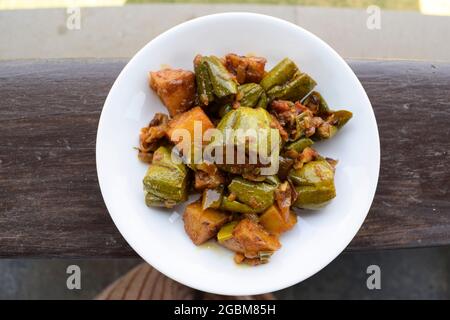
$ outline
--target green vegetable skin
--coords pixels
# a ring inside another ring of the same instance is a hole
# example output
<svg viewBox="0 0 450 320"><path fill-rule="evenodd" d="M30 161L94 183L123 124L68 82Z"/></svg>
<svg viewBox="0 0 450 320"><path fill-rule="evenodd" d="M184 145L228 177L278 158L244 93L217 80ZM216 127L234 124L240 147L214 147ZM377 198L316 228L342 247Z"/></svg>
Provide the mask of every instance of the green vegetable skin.
<svg viewBox="0 0 450 320"><path fill-rule="evenodd" d="M222 200L221 206L220 207L221 209L226 211L242 213L246 214L257 213L254 209L247 205L239 202L237 201L231 201L226 197L225 196Z"/></svg>
<svg viewBox="0 0 450 320"><path fill-rule="evenodd" d="M314 144L313 140L312 140L308 138L302 138L289 144L285 146L286 151L287 150L293 150L299 153L303 151L306 147L309 147Z"/></svg>
<svg viewBox="0 0 450 320"><path fill-rule="evenodd" d="M210 103L214 101L213 88L209 76L208 67L203 58L201 58L199 62L195 67L196 82L197 86L197 91L200 102L204 105L208 105Z"/></svg>
<svg viewBox="0 0 450 320"><path fill-rule="evenodd" d="M234 178L228 187L229 191L236 195L236 199L241 203L248 206L253 210L251 213L259 213L264 211L271 206L274 202L274 192L277 186L276 184L271 184L263 182L255 182L246 180L242 178ZM239 212L241 211L235 210L233 210Z"/></svg>
<svg viewBox="0 0 450 320"><path fill-rule="evenodd" d="M278 186L280 184L280 180L279 180L278 176L274 175L272 176L266 176L263 182L276 186Z"/></svg>
<svg viewBox="0 0 450 320"><path fill-rule="evenodd" d="M265 129L267 136L262 134L261 138L267 139L268 155L270 155L269 151L273 149L270 143L270 135L271 125L272 119L269 113L263 108L258 108L240 107L237 109L235 109L227 113L222 119L217 126L217 129L221 131L224 135L227 129L239 130L240 129L244 132L248 130L254 130L257 134L261 129Z"/></svg>
<svg viewBox="0 0 450 320"><path fill-rule="evenodd" d="M259 85L255 83L248 83L238 87L238 92L237 96L241 107L259 107L266 108L267 104L267 97L265 93L263 88Z"/></svg>
<svg viewBox="0 0 450 320"><path fill-rule="evenodd" d="M286 83L281 85L276 85L266 92L269 100L281 99L282 100L297 101L303 99L307 94L313 90L317 83L308 75L304 73L297 73L293 78Z"/></svg>
<svg viewBox="0 0 450 320"><path fill-rule="evenodd" d="M255 106L258 107L266 109L267 108L268 100L266 93L263 91L259 100L258 99L258 104Z"/></svg>
<svg viewBox="0 0 450 320"><path fill-rule="evenodd" d="M298 68L295 63L291 59L286 58L281 61L273 68L267 73L261 81L260 84L266 91L270 90L273 86L281 85L285 83L293 77L296 72L298 72Z"/></svg>
<svg viewBox="0 0 450 320"><path fill-rule="evenodd" d="M277 99L295 101L303 99L317 84L309 75L301 72L293 61L287 58L286 58L281 61L265 75L260 84L264 89L266 91L268 100L271 101Z"/></svg>
<svg viewBox="0 0 450 320"><path fill-rule="evenodd" d="M351 119L353 115L350 111L344 110L340 110L338 111L334 111L333 114L335 120L337 121L336 124L335 124L338 129L340 129Z"/></svg>
<svg viewBox="0 0 450 320"><path fill-rule="evenodd" d="M188 169L183 163L177 164L171 161L171 151L168 147L161 146L155 151L152 164L149 167L143 180L146 204L149 206L159 206L172 207L177 204L187 200L187 185Z"/></svg>
<svg viewBox="0 0 450 320"><path fill-rule="evenodd" d="M202 60L207 67L209 78L211 82L214 94L219 98L223 98L237 93L237 84L232 78L230 74L226 68L225 68L220 59L214 56L210 56L208 57L203 57Z"/></svg>
<svg viewBox="0 0 450 320"><path fill-rule="evenodd" d="M295 134L291 139L292 141L296 141L300 138L305 135L305 129L303 124L302 123L303 119L306 115L306 113L301 113L301 114L295 117L295 124L296 130Z"/></svg>
<svg viewBox="0 0 450 320"><path fill-rule="evenodd" d="M233 236L233 232L235 228L238 223L237 221L233 221L223 226L219 231L217 235L217 240L220 242L222 242L232 238Z"/></svg>
<svg viewBox="0 0 450 320"><path fill-rule="evenodd" d="M292 169L289 174L289 178L293 183L298 194L298 198L294 204L297 207L307 209L317 209L322 207L328 203L332 199L336 196L334 181L334 172L332 166L325 160L319 160L306 163L301 169Z"/></svg>
<svg viewBox="0 0 450 320"><path fill-rule="evenodd" d="M267 145L266 154L264 155L257 152L259 149L259 145L257 143L247 144L246 149L247 154L254 153L258 153L259 156L258 158L265 156L270 157L277 146L271 146L271 132L278 136L278 141L281 142L278 131L272 129L271 126L272 119L270 114L263 108L238 107L240 108L231 110L222 118L217 127L223 134L224 139L227 133L228 129L232 129L232 134L240 131L245 134L249 130L253 130L253 132L257 134L257 142L260 143L262 140ZM242 173L245 171L250 171L257 165L228 164L224 164L219 167L227 172ZM225 147L229 142L236 146L241 145L234 135L229 140L223 140L218 139L212 142L211 146L220 145ZM274 152L273 156L277 162L278 153Z"/></svg>

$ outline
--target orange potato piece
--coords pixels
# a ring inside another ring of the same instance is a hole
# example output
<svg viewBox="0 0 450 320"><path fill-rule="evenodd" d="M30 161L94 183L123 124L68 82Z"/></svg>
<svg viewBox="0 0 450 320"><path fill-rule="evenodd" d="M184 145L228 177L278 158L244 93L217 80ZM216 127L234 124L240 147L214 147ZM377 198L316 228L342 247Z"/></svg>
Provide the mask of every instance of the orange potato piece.
<svg viewBox="0 0 450 320"><path fill-rule="evenodd" d="M194 244L199 245L214 237L215 237L221 226L222 226L229 221L230 216L218 210L207 208L209 209L203 210L201 203L197 201L188 205L185 210L183 217L185 231L191 239Z"/></svg>
<svg viewBox="0 0 450 320"><path fill-rule="evenodd" d="M149 82L150 86L157 94L168 110L170 115L174 116L183 112L191 108L194 103L196 90L195 78L195 74L190 71L179 69L171 69L167 68L159 71L149 73Z"/></svg>
<svg viewBox="0 0 450 320"><path fill-rule="evenodd" d="M247 218L240 221L233 230L233 237L220 243L235 252L244 254L246 258L255 258L259 257L259 252L270 251L275 251L279 249L281 245L277 237L270 234L258 223Z"/></svg>
<svg viewBox="0 0 450 320"><path fill-rule="evenodd" d="M261 215L259 219L259 223L271 234L278 235L289 230L293 228L293 227L297 222L297 217L291 210L288 221L285 221L279 210L277 206L272 205Z"/></svg>
<svg viewBox="0 0 450 320"><path fill-rule="evenodd" d="M207 129L214 128L214 126L212 122L200 107L195 107L190 110L180 114L171 119L168 124L169 128L167 131L167 135L170 140L175 143L178 143L177 138L173 137L172 139L173 134L176 129L186 129L190 134L192 143L194 143L194 126L196 121L201 122L202 132L202 138Z"/></svg>

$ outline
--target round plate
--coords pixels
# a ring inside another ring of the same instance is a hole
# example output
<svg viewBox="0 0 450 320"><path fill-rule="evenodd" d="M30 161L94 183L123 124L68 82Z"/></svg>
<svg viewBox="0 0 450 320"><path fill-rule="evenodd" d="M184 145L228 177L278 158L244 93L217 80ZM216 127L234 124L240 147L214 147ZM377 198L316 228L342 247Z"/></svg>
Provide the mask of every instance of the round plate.
<svg viewBox="0 0 450 320"><path fill-rule="evenodd" d="M165 275L183 284L207 292L229 295L246 295L270 292L291 286L311 276L323 268L344 250L360 228L370 208L377 185L380 159L379 140L376 121L370 102L358 79L346 63L331 47L309 32L291 23L269 16L247 13L226 13L206 16L183 23L165 32L150 42L133 57L117 78L105 102L99 123L96 150L98 178L105 203L111 216L122 235L142 258ZM295 61L301 70L311 75L318 83L317 89L324 97L332 109L346 109L353 112L354 117L333 139L315 144L321 154L339 160L335 178L337 197L326 207L318 211L301 214L295 228L281 236L282 248L274 254L268 264L252 267L236 265L233 260L233 253L213 243L196 247L184 232L182 217L184 205L169 211L145 206L142 180L148 166L138 160L136 149L140 128L146 126L156 112L168 112L155 94L149 89L147 75L150 70L159 70L163 65L192 70L195 54L222 56L230 52L257 55L267 58L267 71L285 56Z"/></svg>

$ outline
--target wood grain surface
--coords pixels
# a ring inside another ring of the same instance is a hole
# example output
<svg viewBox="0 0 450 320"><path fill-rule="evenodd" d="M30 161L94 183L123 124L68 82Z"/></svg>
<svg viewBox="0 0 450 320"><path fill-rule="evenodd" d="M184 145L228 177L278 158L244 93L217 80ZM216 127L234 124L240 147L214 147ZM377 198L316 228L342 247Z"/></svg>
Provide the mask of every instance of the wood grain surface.
<svg viewBox="0 0 450 320"><path fill-rule="evenodd" d="M118 232L107 212L98 185L95 162L95 143L98 120L104 101L113 82L125 64L124 60L59 60L53 61L0 62L0 257L123 257L136 255ZM349 63L363 84L373 105L379 128L381 143L381 171L376 197L364 225L349 246L348 250L419 247L450 244L450 64L436 64L424 62L350 61Z"/></svg>

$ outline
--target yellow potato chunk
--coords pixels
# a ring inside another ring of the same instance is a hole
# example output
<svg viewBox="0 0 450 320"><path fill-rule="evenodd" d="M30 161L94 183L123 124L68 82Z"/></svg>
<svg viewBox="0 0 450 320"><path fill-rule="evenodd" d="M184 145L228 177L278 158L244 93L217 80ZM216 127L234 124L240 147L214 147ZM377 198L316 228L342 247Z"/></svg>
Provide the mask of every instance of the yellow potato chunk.
<svg viewBox="0 0 450 320"><path fill-rule="evenodd" d="M189 134L191 153L192 157L193 155L194 149L199 150L200 156L203 145L207 142L202 141L203 135L207 130L214 127L212 122L204 112L202 108L198 107L195 107L190 110L176 116L170 120L168 125L167 136L183 153L184 154L185 150L181 150L183 148L187 148L189 144L185 145L184 138L184 134L183 129L187 131L184 131ZM200 140L195 140L194 129L196 124L201 127Z"/></svg>
<svg viewBox="0 0 450 320"><path fill-rule="evenodd" d="M171 69L167 68L154 72L149 72L149 82L150 86L157 94L168 110L170 115L174 116L183 112L191 108L194 103L196 90L195 79L195 74L190 71L179 69Z"/></svg>
<svg viewBox="0 0 450 320"><path fill-rule="evenodd" d="M277 206L273 205L267 209L260 217L259 222L264 228L266 230L271 234L278 235L289 230L293 228L293 227L297 222L297 216L291 211L289 215L288 221L286 221L279 210Z"/></svg>
<svg viewBox="0 0 450 320"><path fill-rule="evenodd" d="M219 243L229 249L238 253L242 253L247 258L258 258L260 252L272 252L278 250L281 246L281 245L277 237L268 233L261 225L254 221L247 218L240 221L233 230L233 237Z"/></svg>
<svg viewBox="0 0 450 320"><path fill-rule="evenodd" d="M218 210L209 208L205 210L202 209L201 203L197 201L188 205L185 210L183 217L185 231L191 239L194 244L199 245L214 237L215 237L221 226L222 226L229 221L230 216Z"/></svg>

